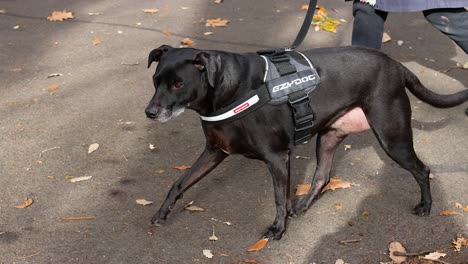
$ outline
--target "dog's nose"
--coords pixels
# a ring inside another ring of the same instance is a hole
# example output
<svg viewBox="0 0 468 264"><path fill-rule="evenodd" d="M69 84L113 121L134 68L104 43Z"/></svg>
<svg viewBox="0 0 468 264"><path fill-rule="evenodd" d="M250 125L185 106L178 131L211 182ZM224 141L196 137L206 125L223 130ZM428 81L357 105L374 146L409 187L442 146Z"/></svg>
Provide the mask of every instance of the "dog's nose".
<svg viewBox="0 0 468 264"><path fill-rule="evenodd" d="M147 117L151 119L155 119L156 118L156 114L146 111L145 112Z"/></svg>

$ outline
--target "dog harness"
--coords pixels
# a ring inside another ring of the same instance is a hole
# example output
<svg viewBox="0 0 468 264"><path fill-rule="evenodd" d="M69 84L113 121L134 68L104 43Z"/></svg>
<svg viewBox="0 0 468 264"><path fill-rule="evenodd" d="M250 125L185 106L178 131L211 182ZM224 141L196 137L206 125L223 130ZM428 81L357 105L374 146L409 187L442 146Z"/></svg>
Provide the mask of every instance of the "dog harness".
<svg viewBox="0 0 468 264"><path fill-rule="evenodd" d="M309 93L318 87L320 82L320 78L316 70L308 58L300 52L287 52L283 50L267 50L257 52L265 61L265 67L264 84L257 89L252 91L228 106L220 109L209 116L200 116L202 122L213 124L221 124L231 122L240 118L256 110L265 104L278 105L288 103L292 112L294 123L294 145L301 144L309 140L312 136L312 129L314 125L314 115L310 104ZM291 53L295 53L300 56L291 56Z"/></svg>

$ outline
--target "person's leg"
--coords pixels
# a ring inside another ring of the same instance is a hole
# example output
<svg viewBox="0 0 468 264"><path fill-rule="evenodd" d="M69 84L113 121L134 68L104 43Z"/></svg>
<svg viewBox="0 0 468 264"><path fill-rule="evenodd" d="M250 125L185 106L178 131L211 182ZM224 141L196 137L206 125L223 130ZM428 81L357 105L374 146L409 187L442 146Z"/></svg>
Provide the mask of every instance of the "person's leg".
<svg viewBox="0 0 468 264"><path fill-rule="evenodd" d="M372 6L368 4L360 2L359 0L354 0L353 7L353 12L354 20L352 36L352 45L363 46L376 49L380 49L382 44L382 39L384 28L384 24L388 13L383 11L377 10Z"/></svg>
<svg viewBox="0 0 468 264"><path fill-rule="evenodd" d="M427 10L423 11L425 18L435 27L440 31L449 37L468 54L468 11L464 8L447 8L445 9L435 9Z"/></svg>

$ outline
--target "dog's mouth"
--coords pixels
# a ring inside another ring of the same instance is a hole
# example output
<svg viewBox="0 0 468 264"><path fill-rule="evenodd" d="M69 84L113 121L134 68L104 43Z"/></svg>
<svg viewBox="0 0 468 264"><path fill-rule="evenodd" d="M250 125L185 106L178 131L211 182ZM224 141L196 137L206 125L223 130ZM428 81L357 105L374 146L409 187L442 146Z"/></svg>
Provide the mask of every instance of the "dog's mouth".
<svg viewBox="0 0 468 264"><path fill-rule="evenodd" d="M160 122L166 122L173 118L174 118L180 115L184 112L185 108L186 107L176 107L172 109L162 108L162 107L157 110L157 111L154 118L151 118Z"/></svg>

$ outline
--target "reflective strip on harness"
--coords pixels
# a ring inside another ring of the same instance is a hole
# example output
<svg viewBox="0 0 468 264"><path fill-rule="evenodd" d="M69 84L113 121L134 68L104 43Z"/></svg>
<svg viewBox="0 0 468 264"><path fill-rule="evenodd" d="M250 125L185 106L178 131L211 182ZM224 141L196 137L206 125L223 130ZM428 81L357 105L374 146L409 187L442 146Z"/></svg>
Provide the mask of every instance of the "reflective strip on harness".
<svg viewBox="0 0 468 264"><path fill-rule="evenodd" d="M232 109L220 115L207 117L205 116L200 116L201 119L205 121L212 122L224 120L238 114L254 105L255 104L259 101L259 96L256 94L247 100L239 104Z"/></svg>

